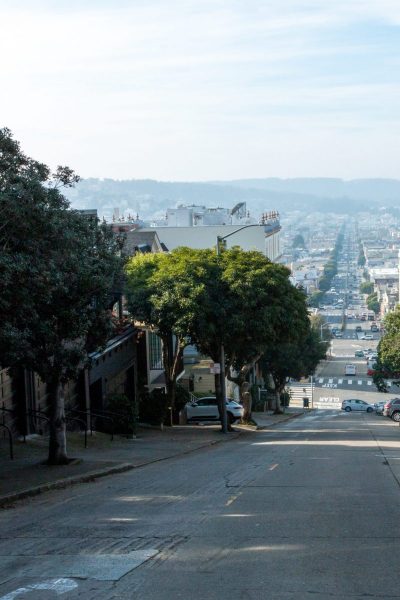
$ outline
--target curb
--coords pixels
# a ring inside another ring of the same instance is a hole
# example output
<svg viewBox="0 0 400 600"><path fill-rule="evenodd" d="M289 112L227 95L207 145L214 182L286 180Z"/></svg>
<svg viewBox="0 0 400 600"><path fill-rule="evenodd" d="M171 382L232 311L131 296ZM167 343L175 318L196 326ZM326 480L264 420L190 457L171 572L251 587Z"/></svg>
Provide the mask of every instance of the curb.
<svg viewBox="0 0 400 600"><path fill-rule="evenodd" d="M17 501L36 496L46 492L58 489L63 489L78 484L92 482L100 478L110 475L122 473L127 471L144 467L148 465L186 455L206 447L210 447L217 444L224 442L224 439L218 439L187 450L144 462L136 465L131 463L122 463L113 467L96 470L80 475L68 477L29 488L8 495L0 496L0 508L7 508ZM236 435L228 438L227 441L238 438L242 432L236 431Z"/></svg>
<svg viewBox="0 0 400 600"><path fill-rule="evenodd" d="M303 412L301 413L291 414L293 415L288 414L286 419L282 419L278 422L269 424L264 426L260 425L262 426L257 425L256 430L265 430L271 428L269 427L274 427L280 424L290 420L304 415L305 413ZM308 411L311 412L312 408Z"/></svg>

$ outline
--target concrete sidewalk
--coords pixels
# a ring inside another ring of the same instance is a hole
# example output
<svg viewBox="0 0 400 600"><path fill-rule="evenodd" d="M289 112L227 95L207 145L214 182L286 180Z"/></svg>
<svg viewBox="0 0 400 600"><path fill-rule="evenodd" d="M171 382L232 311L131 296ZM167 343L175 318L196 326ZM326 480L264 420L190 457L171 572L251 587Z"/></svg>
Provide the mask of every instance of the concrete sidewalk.
<svg viewBox="0 0 400 600"><path fill-rule="evenodd" d="M118 435L111 442L110 435L95 432L92 436L88 435L88 447L84 448L84 435L77 433L67 433L68 456L76 459L69 464L61 466L46 466L48 437L35 436L24 442L14 441L14 460L9 459L7 439L2 438L0 442L0 506L8 506L18 500L50 490L88 481L111 474L121 472L188 453L218 443L227 443L242 435L252 435L303 413L302 409L288 409L286 414L252 413L259 427L234 426L235 431L226 435L221 434L219 425L190 425L167 428L162 431L154 429L140 428L137 437L131 440Z"/></svg>

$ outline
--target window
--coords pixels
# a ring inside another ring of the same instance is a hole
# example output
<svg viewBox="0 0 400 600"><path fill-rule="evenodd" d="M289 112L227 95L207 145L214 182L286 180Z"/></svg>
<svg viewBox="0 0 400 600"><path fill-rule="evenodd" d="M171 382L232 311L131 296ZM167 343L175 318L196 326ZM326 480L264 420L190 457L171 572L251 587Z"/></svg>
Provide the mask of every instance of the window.
<svg viewBox="0 0 400 600"><path fill-rule="evenodd" d="M155 370L163 369L163 367L161 341L160 337L156 334L152 332L149 332L149 357L150 369Z"/></svg>
<svg viewBox="0 0 400 600"><path fill-rule="evenodd" d="M217 401L216 398L201 398L196 401L198 406L212 406L217 405Z"/></svg>

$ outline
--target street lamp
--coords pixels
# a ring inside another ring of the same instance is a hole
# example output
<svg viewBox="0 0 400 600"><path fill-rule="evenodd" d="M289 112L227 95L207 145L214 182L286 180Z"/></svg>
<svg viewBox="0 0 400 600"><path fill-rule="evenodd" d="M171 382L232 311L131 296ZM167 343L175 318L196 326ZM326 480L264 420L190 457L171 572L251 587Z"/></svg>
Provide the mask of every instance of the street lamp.
<svg viewBox="0 0 400 600"><path fill-rule="evenodd" d="M225 374L225 356L224 345L221 341L220 348L220 384L222 400L221 413L221 424L223 434L228 432L227 416L226 405L226 397ZM260 227L260 224L250 224L241 227L228 234L224 236L217 236L217 240L216 249L217 256L220 256L221 252L221 243L229 237L239 232L244 229L251 227Z"/></svg>

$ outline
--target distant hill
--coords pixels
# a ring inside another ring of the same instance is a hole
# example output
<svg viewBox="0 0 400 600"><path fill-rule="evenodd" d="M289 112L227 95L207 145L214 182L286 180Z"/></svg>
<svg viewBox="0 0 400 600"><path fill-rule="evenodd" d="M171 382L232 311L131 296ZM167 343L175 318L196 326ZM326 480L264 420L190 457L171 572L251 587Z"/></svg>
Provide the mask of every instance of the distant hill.
<svg viewBox="0 0 400 600"><path fill-rule="evenodd" d="M310 194L316 196L335 198L346 197L355 200L367 200L376 201L380 203L391 202L400 203L400 180L390 179L366 179L344 180L337 178L299 178L289 179L267 178L265 179L252 179L236 180L228 182L223 182L223 185L232 185L244 188L250 188L262 190L272 190L280 192L293 192L297 194Z"/></svg>
<svg viewBox="0 0 400 600"><path fill-rule="evenodd" d="M251 213L255 216L267 210L276 209L281 212L296 210L308 212L354 212L384 205L389 206L400 206L400 180L366 179L346 181L339 179L311 178L288 179L268 178L201 183L197 182L163 182L151 180L84 179L73 189L66 192L74 208L97 208L99 215L112 214L112 208L119 208L121 212L128 211L144 219L164 213L167 208L182 204L194 204L229 207L233 206L238 202L245 201Z"/></svg>

